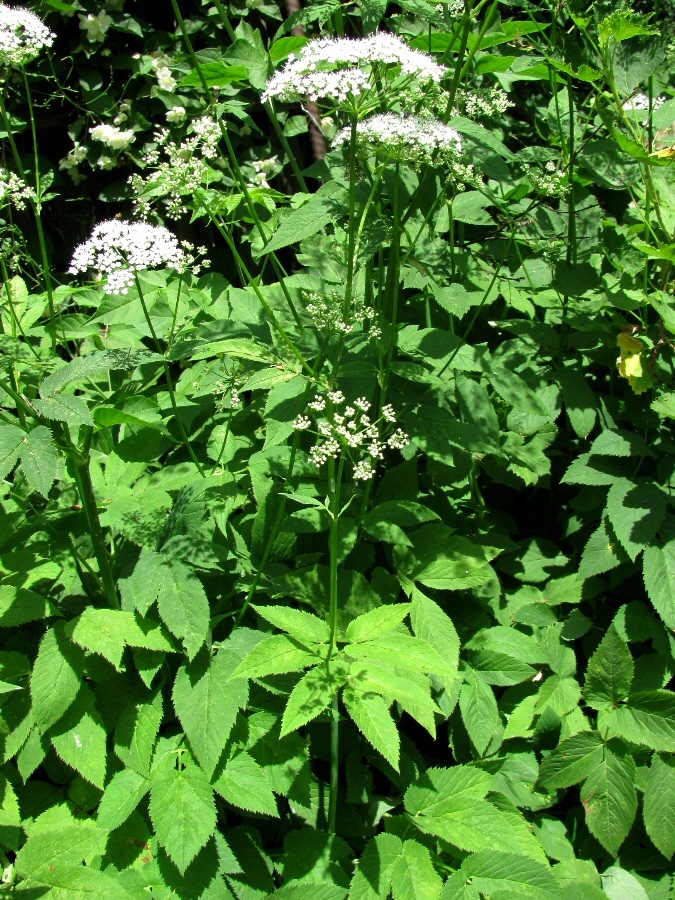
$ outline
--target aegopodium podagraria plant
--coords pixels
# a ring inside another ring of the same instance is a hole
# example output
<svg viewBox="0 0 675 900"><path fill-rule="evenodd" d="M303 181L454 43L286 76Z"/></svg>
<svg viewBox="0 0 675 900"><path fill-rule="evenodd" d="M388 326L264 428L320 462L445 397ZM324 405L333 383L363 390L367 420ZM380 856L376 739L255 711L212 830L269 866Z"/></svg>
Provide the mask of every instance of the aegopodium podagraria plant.
<svg viewBox="0 0 675 900"><path fill-rule="evenodd" d="M372 404L364 397L360 397L339 412L335 407L341 407L346 401L342 391L334 390L318 396L307 405L310 411L324 415L316 418L314 429L311 415L299 415L293 422L294 429L314 433L319 439L309 454L310 461L320 469L330 460L338 458L341 454L349 457L353 464L353 478L358 481L367 481L373 478L378 461L383 460L386 449L403 450L409 443L409 437L402 429L396 428L388 437L384 437L383 430L396 424L396 413L390 404L383 405L380 417L373 422L368 414Z"/></svg>
<svg viewBox="0 0 675 900"><path fill-rule="evenodd" d="M88 240L76 247L69 270L70 274L83 273L92 270L107 276L106 292L112 294L126 294L140 271L168 266L179 272L185 271L193 262L193 246L185 242L181 243L170 231L162 226L155 226L145 222L133 223L110 219L96 226Z"/></svg>
<svg viewBox="0 0 675 900"><path fill-rule="evenodd" d="M0 4L0 64L12 67L20 67L36 58L44 48L51 47L56 36L37 16L25 9L10 8L4 4Z"/></svg>
<svg viewBox="0 0 675 900"><path fill-rule="evenodd" d="M262 96L263 103L273 99L288 101L305 98L315 102L328 101L340 105L369 91L375 86L375 79L389 69L392 78L399 74L407 80L421 84L438 84L448 71L426 54L410 48L401 38L391 34L381 33L358 39L343 38L315 40L306 45L295 58L289 60L270 80Z"/></svg>
<svg viewBox="0 0 675 900"><path fill-rule="evenodd" d="M4 169L0 168L0 208L11 204L18 210L24 210L27 202L36 200L36 195L34 189L27 185L25 181L14 173Z"/></svg>

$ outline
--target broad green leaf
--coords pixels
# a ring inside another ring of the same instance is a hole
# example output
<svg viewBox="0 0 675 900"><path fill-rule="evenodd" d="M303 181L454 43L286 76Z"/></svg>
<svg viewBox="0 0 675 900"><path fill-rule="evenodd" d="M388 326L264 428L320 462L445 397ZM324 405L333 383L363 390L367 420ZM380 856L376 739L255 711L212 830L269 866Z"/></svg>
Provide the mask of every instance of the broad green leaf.
<svg viewBox="0 0 675 900"><path fill-rule="evenodd" d="M378 504L363 517L363 526L384 521L393 523L402 527L410 527L440 520L438 514L423 504L414 501L398 499L400 500L389 500Z"/></svg>
<svg viewBox="0 0 675 900"><path fill-rule="evenodd" d="M589 660L584 687L584 696L587 704L596 709L606 708L615 706L627 697L633 678L634 667L630 651L614 627L610 626L606 634Z"/></svg>
<svg viewBox="0 0 675 900"><path fill-rule="evenodd" d="M558 886L550 868L536 861L523 856L497 851L483 850L467 858L462 864L461 871L476 889L482 893L489 896L498 892L505 892L504 896L520 896L534 900L563 900L566 896Z"/></svg>
<svg viewBox="0 0 675 900"><path fill-rule="evenodd" d="M468 137L479 145L486 147L505 159L512 159L514 154L490 131L477 123L463 117L455 116L450 119L448 124L453 128L462 134Z"/></svg>
<svg viewBox="0 0 675 900"><path fill-rule="evenodd" d="M170 651L172 648L158 627L152 628L143 622L145 629L140 626L132 612L88 607L80 616L68 623L65 630L69 637L76 643L85 649L99 654L111 662L114 667L119 670L125 646L142 647L146 649Z"/></svg>
<svg viewBox="0 0 675 900"><path fill-rule="evenodd" d="M496 650L486 649L470 653L469 660L473 669L481 673L482 678L491 685L502 686L514 685L533 678L537 674L535 669L510 655Z"/></svg>
<svg viewBox="0 0 675 900"><path fill-rule="evenodd" d="M656 847L667 859L671 859L675 851L675 754L657 754L653 758L644 784L643 816L647 833Z"/></svg>
<svg viewBox="0 0 675 900"><path fill-rule="evenodd" d="M365 693L372 692L379 694L389 701L395 700L421 724L435 735L434 716L439 710L431 696L431 685L429 679L424 674L407 671L405 675L397 674L392 668L379 666L370 661L366 663L353 663L349 670L349 682L358 690Z"/></svg>
<svg viewBox="0 0 675 900"><path fill-rule="evenodd" d="M0 843L3 848L17 851L23 842L21 811L16 793L11 783L4 774L0 774Z"/></svg>
<svg viewBox="0 0 675 900"><path fill-rule="evenodd" d="M662 547L646 547L643 559L643 578L648 595L656 611L668 628L675 631L675 539Z"/></svg>
<svg viewBox="0 0 675 900"><path fill-rule="evenodd" d="M49 600L35 592L27 589L10 585L1 585L0 590L0 627L9 627L43 619L53 614L54 608Z"/></svg>
<svg viewBox="0 0 675 900"><path fill-rule="evenodd" d="M163 715L163 704L162 693L159 689L144 703L128 706L121 714L114 735L114 750L125 765L144 777L149 777L152 756Z"/></svg>
<svg viewBox="0 0 675 900"><path fill-rule="evenodd" d="M364 694L350 689L344 691L343 700L350 716L366 739L392 766L395 770L399 771L399 763L400 741L398 731L389 710L389 704L378 695Z"/></svg>
<svg viewBox="0 0 675 900"><path fill-rule="evenodd" d="M0 479L4 479L9 474L20 457L21 451L26 435L24 431L16 426L3 423L0 427Z"/></svg>
<svg viewBox="0 0 675 900"><path fill-rule="evenodd" d="M589 385L584 374L576 369L567 369L559 372L559 379L566 411L572 428L579 438L586 439L593 429L597 415L597 400L594 392Z"/></svg>
<svg viewBox="0 0 675 900"><path fill-rule="evenodd" d="M613 900L650 900L650 896L636 876L618 866L612 866L603 872L602 879L603 896Z"/></svg>
<svg viewBox="0 0 675 900"><path fill-rule="evenodd" d="M454 674L453 668L431 645L424 641L406 634L393 633L356 644L349 644L344 649L345 654L356 660L371 660L376 663L399 669L404 673L406 669L416 672L450 676Z"/></svg>
<svg viewBox="0 0 675 900"><path fill-rule="evenodd" d="M600 527L590 537L584 549L580 563L578 573L580 578L585 580L595 575L603 574L616 568L621 564L629 562L629 558L614 534L607 518L603 517Z"/></svg>
<svg viewBox="0 0 675 900"><path fill-rule="evenodd" d="M308 641L314 643L326 643L330 637L330 631L327 623L323 620L312 614L305 611L281 606L254 606L257 613L276 627L301 641Z"/></svg>
<svg viewBox="0 0 675 900"><path fill-rule="evenodd" d="M430 851L423 845L413 840L406 840L403 846L403 854L395 861L391 874L391 881L394 900L439 900L443 884L432 863Z"/></svg>
<svg viewBox="0 0 675 900"><path fill-rule="evenodd" d="M580 797L586 816L586 823L591 833L609 853L615 856L633 824L637 808L637 799L635 787L636 769L633 759L629 755L619 756L606 747L603 759L587 778L581 788Z"/></svg>
<svg viewBox="0 0 675 900"><path fill-rule="evenodd" d="M248 699L248 683L243 680L228 681L229 677L240 660L234 653L221 649L212 657L205 650L186 666L180 667L173 688L173 703L194 754L201 767L210 779L213 775L229 736L239 710L245 707Z"/></svg>
<svg viewBox="0 0 675 900"><path fill-rule="evenodd" d="M331 703L337 689L337 683L331 680L323 666L316 666L304 675L295 686L289 696L283 715L281 731L281 738L294 731L321 714Z"/></svg>
<svg viewBox="0 0 675 900"><path fill-rule="evenodd" d="M182 639L188 659L192 660L205 642L209 633L210 612L208 599L201 583L192 570L177 560L163 565L157 574L160 580L157 598L159 614L168 628L177 638Z"/></svg>
<svg viewBox="0 0 675 900"><path fill-rule="evenodd" d="M83 686L74 702L50 733L53 746L60 758L98 788L103 789L106 770L106 731L100 715L95 706L93 696L87 687Z"/></svg>
<svg viewBox="0 0 675 900"><path fill-rule="evenodd" d="M283 217L280 225L271 239L262 250L260 254L266 254L299 242L323 229L329 222L334 221L339 216L345 189L338 182L327 182L303 204Z"/></svg>
<svg viewBox="0 0 675 900"><path fill-rule="evenodd" d="M58 872L67 864L79 864L84 858L103 851L108 834L98 827L93 819L83 819L77 820L70 818L55 824L37 826L32 829L28 840L17 856L16 863L17 872L22 876L41 882L51 872Z"/></svg>
<svg viewBox="0 0 675 900"><path fill-rule="evenodd" d="M367 845L359 860L351 883L349 895L350 900L387 900L390 893L391 877L393 868L402 851L403 844L400 838L393 834L385 833L379 833Z"/></svg>
<svg viewBox="0 0 675 900"><path fill-rule="evenodd" d="M639 692L632 695L624 705L609 712L603 721L609 737L620 737L632 743L645 746L657 751L672 752L675 747L675 693L665 690Z"/></svg>
<svg viewBox="0 0 675 900"><path fill-rule="evenodd" d="M463 537L451 534L445 525L433 523L416 531L411 538L413 545L412 550L396 547L397 568L409 579L436 590L459 590L481 585L492 579L494 574L487 561L484 549Z"/></svg>
<svg viewBox="0 0 675 900"><path fill-rule="evenodd" d="M212 789L207 778L199 767L185 758L184 753L177 769L174 763L174 759L170 757L152 770L151 777L150 814L157 838L182 874L214 832L216 825L216 812Z"/></svg>
<svg viewBox="0 0 675 900"><path fill-rule="evenodd" d="M120 579L119 585L124 609L129 610L137 609L141 616L145 616L152 605L157 599L164 576L164 557L159 553L143 548L137 563L130 576Z"/></svg>
<svg viewBox="0 0 675 900"><path fill-rule="evenodd" d="M138 805L150 788L150 781L130 768L126 768L116 773L106 787L98 808L97 820L98 826L106 831L113 831L125 822Z"/></svg>
<svg viewBox="0 0 675 900"><path fill-rule="evenodd" d="M479 673L468 670L465 674L465 682L461 690L459 702L462 719L471 740L479 755L483 755L500 725L500 717L494 693Z"/></svg>
<svg viewBox="0 0 675 900"><path fill-rule="evenodd" d="M389 604L378 607L354 619L349 625L346 632L346 640L352 643L368 641L386 634L396 629L408 615L411 607L409 603L401 603L397 604Z"/></svg>
<svg viewBox="0 0 675 900"><path fill-rule="evenodd" d="M31 487L46 498L57 475L58 465L58 454L50 429L44 426L37 426L28 433L24 445L21 450L21 461L24 474Z"/></svg>
<svg viewBox="0 0 675 900"><path fill-rule="evenodd" d="M222 770L213 783L214 789L226 800L233 805L245 810L277 817L279 815L275 798L264 770L247 752L243 751L238 753L226 762Z"/></svg>
<svg viewBox="0 0 675 900"><path fill-rule="evenodd" d="M163 357L159 354L145 349L129 349L102 351L96 351L80 357L76 357L50 374L40 385L40 393L43 398L52 395L61 390L68 384L77 381L85 380L90 377L99 377L111 370L125 370L132 369L152 361L161 362Z"/></svg>
<svg viewBox="0 0 675 900"><path fill-rule="evenodd" d="M78 693L83 675L84 664L82 651L67 640L60 625L46 632L41 641L31 677L30 688L35 721L40 731L44 733L62 717L75 700Z"/></svg>
<svg viewBox="0 0 675 900"><path fill-rule="evenodd" d="M459 663L459 655L460 643L454 624L448 615L443 611L439 605L425 595L417 588L413 586L409 593L412 603L410 617L413 632L419 638L431 645L448 663L452 667L456 669ZM451 690L456 676L444 676L446 690Z"/></svg>
<svg viewBox="0 0 675 900"><path fill-rule="evenodd" d="M255 679L269 675L300 671L319 662L320 658L317 654L291 637L284 635L274 635L263 640L253 648L231 675L229 679L244 678Z"/></svg>
<svg viewBox="0 0 675 900"><path fill-rule="evenodd" d="M582 781L598 767L603 759L604 745L601 737L597 732L583 731L561 742L557 748L546 756L542 762L539 775L539 782L546 790L552 790L569 787Z"/></svg>
<svg viewBox="0 0 675 900"><path fill-rule="evenodd" d="M618 479L610 488L607 501L606 511L615 534L632 560L636 559L639 554L655 536L665 516L667 505L667 495L651 481L644 479L633 481L626 479Z"/></svg>
<svg viewBox="0 0 675 900"><path fill-rule="evenodd" d="M405 796L405 808L413 817L422 814L430 816L442 816L447 811L452 812L457 801L466 798L483 799L489 790L493 776L483 770L464 765L459 765L446 769L432 768L423 773L407 790Z"/></svg>
<svg viewBox="0 0 675 900"><path fill-rule="evenodd" d="M48 419L65 422L71 425L77 426L81 425L94 426L94 420L85 399L78 396L63 394L56 395L33 401L35 407L41 415Z"/></svg>

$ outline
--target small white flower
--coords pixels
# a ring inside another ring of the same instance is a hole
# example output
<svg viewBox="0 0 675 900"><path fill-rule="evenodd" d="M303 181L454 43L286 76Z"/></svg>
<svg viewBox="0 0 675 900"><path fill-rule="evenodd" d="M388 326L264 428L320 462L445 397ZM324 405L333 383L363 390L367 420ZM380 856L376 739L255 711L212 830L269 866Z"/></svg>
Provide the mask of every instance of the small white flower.
<svg viewBox="0 0 675 900"><path fill-rule="evenodd" d="M368 480L372 479L375 473L375 468L369 460L361 460L354 466L353 475L355 480Z"/></svg>
<svg viewBox="0 0 675 900"><path fill-rule="evenodd" d="M296 430L305 430L311 427L311 421L309 417L302 415L298 415L293 422L293 428Z"/></svg>
<svg viewBox="0 0 675 900"><path fill-rule="evenodd" d="M358 123L356 131L357 141L362 148L369 149L389 157L414 164L453 161L461 151L462 145L461 137L456 131L439 120L429 117L399 115L394 113L386 113L372 116ZM351 128L345 128L337 133L333 141L335 145L349 142L351 138Z"/></svg>
<svg viewBox="0 0 675 900"><path fill-rule="evenodd" d="M321 396L317 396L315 399L308 404L309 408L310 408L318 412L324 411L326 403L325 398Z"/></svg>
<svg viewBox="0 0 675 900"><path fill-rule="evenodd" d="M118 151L126 150L136 139L133 130L122 130L115 126L104 123L96 126L90 129L90 133L93 140L101 142L106 146L113 150Z"/></svg>
<svg viewBox="0 0 675 900"><path fill-rule="evenodd" d="M404 449L410 442L409 437L402 429L398 429L389 438L387 442L388 446L393 449Z"/></svg>
<svg viewBox="0 0 675 900"><path fill-rule="evenodd" d="M353 404L360 409L363 413L367 413L371 406L371 403L364 397L359 397ZM370 421L367 416L362 416L362 422L367 425Z"/></svg>
<svg viewBox="0 0 675 900"><path fill-rule="evenodd" d="M186 109L182 106L174 106L171 110L167 111L166 116L167 121L173 124L182 122L186 116Z"/></svg>
<svg viewBox="0 0 675 900"><path fill-rule="evenodd" d="M43 48L50 47L56 37L37 16L27 10L18 8L10 8L4 4L0 4L0 65L15 67L23 66L37 57Z"/></svg>
<svg viewBox="0 0 675 900"><path fill-rule="evenodd" d="M333 404L338 405L344 402L345 400L344 394L340 390L336 391L328 391L328 398Z"/></svg>
<svg viewBox="0 0 675 900"><path fill-rule="evenodd" d="M387 421L392 423L396 421L395 411L391 404L385 404L382 408L381 413L383 418Z"/></svg>
<svg viewBox="0 0 675 900"><path fill-rule="evenodd" d="M177 81L173 77L168 66L163 66L157 69L156 73L160 89L169 92L173 91L177 85Z"/></svg>
<svg viewBox="0 0 675 900"><path fill-rule="evenodd" d="M18 210L25 209L27 201L35 201L37 198L34 190L19 176L0 167L0 208L5 206L11 204Z"/></svg>
<svg viewBox="0 0 675 900"><path fill-rule="evenodd" d="M87 40L91 42L102 42L105 38L107 31L113 23L113 19L104 10L100 10L97 15L90 14L86 15L79 15L80 23L80 29L87 32Z"/></svg>

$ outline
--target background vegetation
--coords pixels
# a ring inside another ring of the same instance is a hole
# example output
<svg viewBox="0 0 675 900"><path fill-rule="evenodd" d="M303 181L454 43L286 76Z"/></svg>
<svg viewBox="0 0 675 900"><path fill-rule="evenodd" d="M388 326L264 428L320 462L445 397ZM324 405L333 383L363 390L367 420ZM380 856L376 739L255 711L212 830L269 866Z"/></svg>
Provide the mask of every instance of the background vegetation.
<svg viewBox="0 0 675 900"><path fill-rule="evenodd" d="M670 4L599 2L317 0L300 9L262 0L44 1L27 4L55 34L53 44L23 66L2 66L0 187L0 486L1 890L24 895L385 900L671 898L675 841L675 496L675 342L674 9ZM371 81L363 103L261 98L269 79L318 36L357 37L390 32L447 69L439 84L407 78L395 64L360 65ZM126 293L106 292L106 279L69 270L74 251L101 221L143 219L190 243L186 265L133 271ZM421 155L405 143L362 141L357 128L366 113L432 113L461 137L462 153Z"/></svg>

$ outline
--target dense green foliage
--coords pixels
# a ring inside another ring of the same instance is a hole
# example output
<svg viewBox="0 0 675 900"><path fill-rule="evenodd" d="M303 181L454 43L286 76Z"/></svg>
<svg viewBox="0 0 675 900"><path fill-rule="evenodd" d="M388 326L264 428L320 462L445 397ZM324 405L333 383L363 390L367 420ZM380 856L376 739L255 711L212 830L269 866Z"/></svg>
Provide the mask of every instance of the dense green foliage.
<svg viewBox="0 0 675 900"><path fill-rule="evenodd" d="M41 1L29 5L55 34L54 44L20 67L0 66L0 479L1 890L24 895L322 900L665 899L674 896L675 778L675 420L675 102L673 9L602 2L316 0L295 11L263 0ZM369 88L336 103L262 95L275 70L285 72L318 36L358 38L388 32L445 68L441 81L408 75L403 64L356 62ZM183 266L129 270L131 250L112 257L129 278L125 293L106 292L105 280L67 271L74 252L100 221L144 219L200 247ZM365 115L433 114L458 137L448 150L358 132Z"/></svg>

